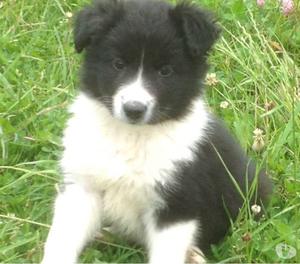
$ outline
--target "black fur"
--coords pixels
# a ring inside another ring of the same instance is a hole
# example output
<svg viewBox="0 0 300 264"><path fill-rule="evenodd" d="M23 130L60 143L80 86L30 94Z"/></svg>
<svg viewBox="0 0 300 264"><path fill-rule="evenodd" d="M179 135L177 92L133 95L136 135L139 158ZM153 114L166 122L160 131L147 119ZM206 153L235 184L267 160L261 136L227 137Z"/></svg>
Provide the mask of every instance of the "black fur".
<svg viewBox="0 0 300 264"><path fill-rule="evenodd" d="M210 246L218 242L227 233L230 223L230 219L235 220L244 201L234 184L230 176L233 176L245 196L246 194L246 182L248 178L249 188L257 173L258 185L257 195L253 195L251 204L261 204L266 201L271 191L271 186L264 172L256 173L255 163L248 159L237 143L223 126L221 121L212 116L211 129L207 142L201 143L195 152L197 158L193 163L179 164L177 174L178 180L174 188L167 188L159 187L159 192L163 194L164 200L168 201L168 207L157 212L158 220L162 227L174 223L188 220L199 219L201 224L201 229L198 243L201 249L208 255Z"/></svg>
<svg viewBox="0 0 300 264"><path fill-rule="evenodd" d="M177 5L170 13L172 18L176 21L177 25L185 39L186 45L188 46L191 56L195 57L202 56L208 52L218 37L219 37L220 29L215 23L214 19L209 13L202 10L192 5L188 2L183 2Z"/></svg>
<svg viewBox="0 0 300 264"><path fill-rule="evenodd" d="M99 37L100 35L105 36L106 34L118 20L122 14L122 6L118 4L117 0L112 0L108 1L103 1L95 2L94 6L86 8L79 13L76 21L74 33L75 47L79 53L85 48L91 44L95 38Z"/></svg>

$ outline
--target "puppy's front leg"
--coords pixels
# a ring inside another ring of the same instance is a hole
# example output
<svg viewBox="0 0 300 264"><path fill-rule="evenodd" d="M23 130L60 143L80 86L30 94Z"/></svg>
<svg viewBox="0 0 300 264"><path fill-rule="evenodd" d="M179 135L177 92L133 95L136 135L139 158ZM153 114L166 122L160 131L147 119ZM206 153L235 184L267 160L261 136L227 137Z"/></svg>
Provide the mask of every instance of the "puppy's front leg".
<svg viewBox="0 0 300 264"><path fill-rule="evenodd" d="M166 264L170 263L175 264L182 264L186 262L187 255L189 250L191 246L193 246L197 230L196 221L189 221L187 222L182 222L174 224L161 228L151 228L149 234L150 241L149 246L150 264Z"/></svg>
<svg viewBox="0 0 300 264"><path fill-rule="evenodd" d="M92 238L100 224L101 198L99 194L85 190L83 187L77 184L68 184L62 193L60 193L56 199L54 216L52 225L45 246L44 257L42 263L45 264L62 263L67 264L76 262L79 255L84 246L90 238Z"/></svg>

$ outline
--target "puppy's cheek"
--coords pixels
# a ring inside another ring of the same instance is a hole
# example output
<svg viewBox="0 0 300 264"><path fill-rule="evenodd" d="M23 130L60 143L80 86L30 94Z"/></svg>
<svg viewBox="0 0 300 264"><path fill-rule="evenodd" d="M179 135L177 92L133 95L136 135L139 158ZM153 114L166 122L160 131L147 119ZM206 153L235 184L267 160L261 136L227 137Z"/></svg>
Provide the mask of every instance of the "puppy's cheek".
<svg viewBox="0 0 300 264"><path fill-rule="evenodd" d="M155 99L154 99L149 103L147 112L145 118L145 123L149 123L149 124L153 123L157 123L160 119L160 114L159 110L157 106L157 103Z"/></svg>

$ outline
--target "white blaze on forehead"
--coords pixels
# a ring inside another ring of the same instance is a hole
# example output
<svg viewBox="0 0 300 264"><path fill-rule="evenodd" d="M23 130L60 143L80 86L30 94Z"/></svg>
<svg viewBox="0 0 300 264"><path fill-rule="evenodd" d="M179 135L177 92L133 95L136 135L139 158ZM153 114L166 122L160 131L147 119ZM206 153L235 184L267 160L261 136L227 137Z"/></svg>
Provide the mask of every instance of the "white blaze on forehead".
<svg viewBox="0 0 300 264"><path fill-rule="evenodd" d="M142 68L140 68L138 74L137 78L133 81L120 87L120 91L116 95L121 96L122 102L125 103L129 101L137 101L146 104L148 104L153 98L150 94L145 87L145 84L142 77Z"/></svg>

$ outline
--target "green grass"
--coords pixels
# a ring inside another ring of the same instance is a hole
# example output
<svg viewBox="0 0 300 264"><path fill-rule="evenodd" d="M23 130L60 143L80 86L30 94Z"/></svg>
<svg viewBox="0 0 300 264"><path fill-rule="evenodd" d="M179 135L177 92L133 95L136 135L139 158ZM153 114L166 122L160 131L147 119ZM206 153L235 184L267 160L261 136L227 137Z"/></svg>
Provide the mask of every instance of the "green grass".
<svg viewBox="0 0 300 264"><path fill-rule="evenodd" d="M255 1L220 1L198 0L204 5L215 11L223 27L223 35L212 54L210 72L216 73L218 84L207 87L207 101L213 111L223 118L249 154L257 160L259 165L265 164L274 183L274 193L270 206L261 221L255 221L245 206L236 222L232 224L233 233L218 245L213 247L212 262L262 262L281 263L300 262L300 62L300 5L296 6L297 10L294 14L288 17L281 16L277 1L267 1L267 5L262 9L256 7ZM72 20L67 18L66 12L76 12L84 3L79 0L41 0L37 1L11 0L0 2L0 54L0 262L39 262L42 256L42 249L51 219L50 207L56 192L55 185L60 179L57 164L61 151L60 139L66 118L66 107L75 95L78 82L77 74L80 63L80 57L74 53L72 38ZM128 245L123 241L114 238L108 242L95 241L85 249L80 260L84 262L104 261L111 262L141 262L147 260L144 251ZM297 255L291 259L278 258L275 249L279 243L285 243L297 249ZM252 151L253 131L257 128L263 129L265 146L259 154ZM222 101L228 101L229 107L224 109L219 106ZM264 105L271 102L273 107L266 110ZM278 51L274 46L274 41L283 49Z"/></svg>

